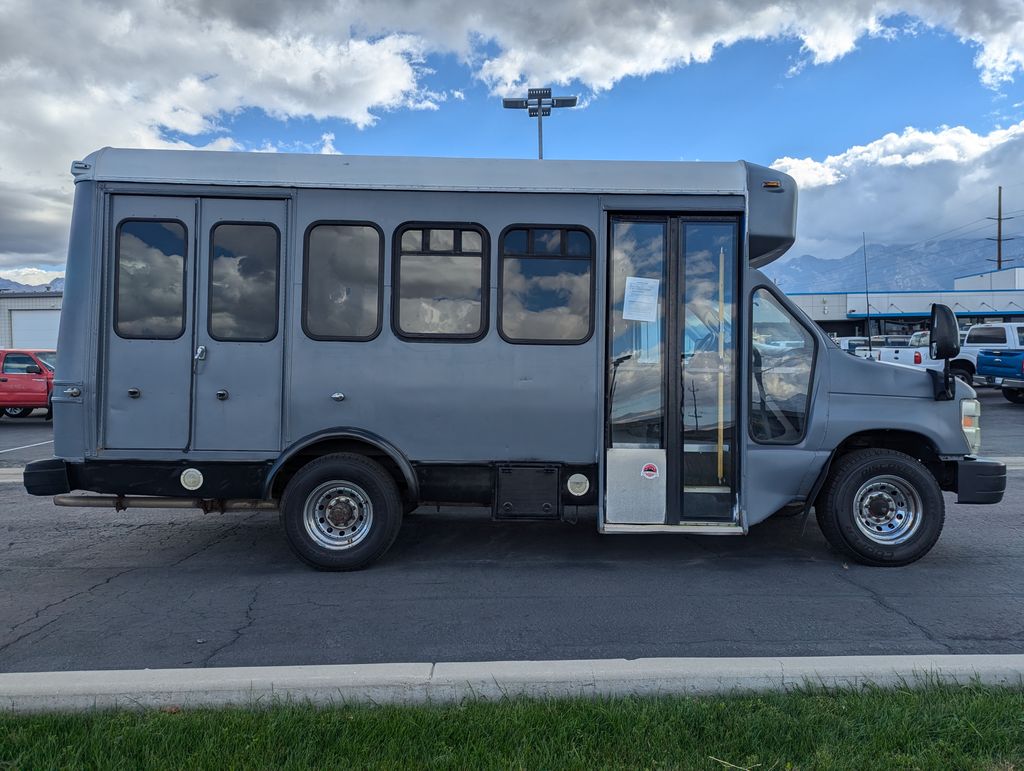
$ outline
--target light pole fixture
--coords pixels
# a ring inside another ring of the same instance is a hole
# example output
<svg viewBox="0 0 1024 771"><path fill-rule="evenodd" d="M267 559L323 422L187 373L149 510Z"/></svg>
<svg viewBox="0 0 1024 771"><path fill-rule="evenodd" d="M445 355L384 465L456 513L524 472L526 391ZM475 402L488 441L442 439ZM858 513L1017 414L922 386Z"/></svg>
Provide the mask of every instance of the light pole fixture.
<svg viewBox="0 0 1024 771"><path fill-rule="evenodd" d="M551 88L530 88L526 98L506 98L502 100L504 109L526 109L530 118L536 117L538 122L538 159L543 159L543 134L542 125L543 117L550 116L552 108L576 107L577 103L577 97L552 97Z"/></svg>

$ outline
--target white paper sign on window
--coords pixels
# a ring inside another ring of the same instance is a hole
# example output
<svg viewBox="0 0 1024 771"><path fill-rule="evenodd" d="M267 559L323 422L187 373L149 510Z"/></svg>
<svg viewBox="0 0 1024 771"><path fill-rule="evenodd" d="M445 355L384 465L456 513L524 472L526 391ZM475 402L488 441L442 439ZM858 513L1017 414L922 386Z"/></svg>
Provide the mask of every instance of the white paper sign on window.
<svg viewBox="0 0 1024 771"><path fill-rule="evenodd" d="M626 280L622 315L624 320L631 320L645 322L657 322L658 300L660 280L628 276Z"/></svg>

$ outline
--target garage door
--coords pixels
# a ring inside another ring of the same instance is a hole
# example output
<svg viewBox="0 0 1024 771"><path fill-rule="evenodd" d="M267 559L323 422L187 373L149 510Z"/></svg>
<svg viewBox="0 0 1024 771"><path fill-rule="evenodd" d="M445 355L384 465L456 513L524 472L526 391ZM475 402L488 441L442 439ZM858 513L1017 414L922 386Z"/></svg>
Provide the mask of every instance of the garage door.
<svg viewBox="0 0 1024 771"><path fill-rule="evenodd" d="M11 310L13 348L22 348L56 349L57 345L58 332L60 316L60 310Z"/></svg>

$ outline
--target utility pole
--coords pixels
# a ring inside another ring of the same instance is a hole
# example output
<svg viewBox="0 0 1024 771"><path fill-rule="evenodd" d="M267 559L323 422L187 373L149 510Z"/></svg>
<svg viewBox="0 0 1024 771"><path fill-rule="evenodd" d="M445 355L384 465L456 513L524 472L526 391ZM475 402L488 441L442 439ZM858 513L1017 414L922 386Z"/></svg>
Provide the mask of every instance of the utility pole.
<svg viewBox="0 0 1024 771"><path fill-rule="evenodd" d="M995 238L989 237L985 240L992 240L996 241L997 247L997 255L995 261L988 257L986 261L993 261L997 263L997 272L1003 269L1002 245L1004 240L1013 240L1013 237L1004 238L1002 234L1002 224L1004 220L1014 219L1011 217L1003 217L1002 210L1002 186L998 186L997 213L997 217L988 217L987 219L996 221L997 225L997 235ZM1011 262L1015 260L1011 259L1006 262Z"/></svg>
<svg viewBox="0 0 1024 771"><path fill-rule="evenodd" d="M865 280L866 319L866 334L868 341L868 346L869 354L873 354L871 338L871 330L870 299L868 277L868 267L866 247L866 233L862 231L863 255L863 260Z"/></svg>

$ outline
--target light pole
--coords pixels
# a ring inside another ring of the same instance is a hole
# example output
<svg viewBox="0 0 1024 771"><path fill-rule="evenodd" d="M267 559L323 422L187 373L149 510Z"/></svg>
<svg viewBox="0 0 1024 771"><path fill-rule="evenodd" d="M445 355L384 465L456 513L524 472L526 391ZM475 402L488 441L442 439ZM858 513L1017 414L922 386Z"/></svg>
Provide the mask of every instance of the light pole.
<svg viewBox="0 0 1024 771"><path fill-rule="evenodd" d="M550 116L552 108L576 107L577 103L577 97L552 97L551 88L529 88L527 98L503 98L503 107L509 109L527 109L529 117L536 117L538 122L538 159L543 159L543 132L542 125L543 117Z"/></svg>

